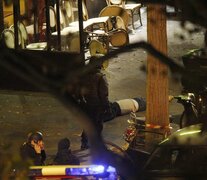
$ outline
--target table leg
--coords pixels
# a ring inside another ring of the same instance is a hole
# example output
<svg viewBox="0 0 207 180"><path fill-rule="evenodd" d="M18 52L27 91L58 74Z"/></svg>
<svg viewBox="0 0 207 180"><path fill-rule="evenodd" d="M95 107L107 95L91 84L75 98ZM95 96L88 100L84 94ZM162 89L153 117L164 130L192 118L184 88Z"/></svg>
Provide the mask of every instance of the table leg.
<svg viewBox="0 0 207 180"><path fill-rule="evenodd" d="M140 22L141 27L143 24L142 25L141 15L141 11L139 7L138 13Z"/></svg>
<svg viewBox="0 0 207 180"><path fill-rule="evenodd" d="M132 23L132 25L133 30L135 30L134 21L134 12L135 11L131 10Z"/></svg>

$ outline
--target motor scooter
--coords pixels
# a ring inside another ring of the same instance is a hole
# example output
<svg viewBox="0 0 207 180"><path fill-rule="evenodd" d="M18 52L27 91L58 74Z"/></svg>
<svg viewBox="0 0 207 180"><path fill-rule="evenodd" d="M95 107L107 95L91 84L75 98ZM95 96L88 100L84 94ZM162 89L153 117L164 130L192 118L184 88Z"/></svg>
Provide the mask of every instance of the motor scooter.
<svg viewBox="0 0 207 180"><path fill-rule="evenodd" d="M184 109L184 110L180 117L179 122L180 128L183 128L194 124L198 124L199 123L199 119L197 107L195 104L195 95L192 93L188 93L177 96L172 97L175 99L177 99L177 102L183 105Z"/></svg>
<svg viewBox="0 0 207 180"><path fill-rule="evenodd" d="M206 80L207 74L206 67L207 69L206 56L206 51L203 49L195 49L190 51L182 57L183 63L185 67L188 72L188 74L183 74L182 78L181 79L181 83L183 87L183 92L182 94L178 96L174 96L174 99L177 99L177 102L182 104L184 108L184 110L180 118L180 128L183 128L187 126L204 122L207 116L207 85ZM196 76L198 80L197 81L193 81L194 76ZM194 75L189 77L189 73L190 74Z"/></svg>

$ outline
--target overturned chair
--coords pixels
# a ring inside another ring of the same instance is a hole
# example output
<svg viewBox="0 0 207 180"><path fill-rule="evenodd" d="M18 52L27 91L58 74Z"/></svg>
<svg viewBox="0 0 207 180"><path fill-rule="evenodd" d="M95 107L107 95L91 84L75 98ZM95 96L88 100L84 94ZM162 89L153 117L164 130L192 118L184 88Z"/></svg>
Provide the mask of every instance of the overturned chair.
<svg viewBox="0 0 207 180"><path fill-rule="evenodd" d="M135 21L135 17L137 14L140 22L141 27L142 26L141 11L142 4L140 3L126 3L126 0L106 0L107 5L110 6L112 5L119 6L125 9L125 11L126 9L130 17L131 21L132 28L135 29L135 24L134 26Z"/></svg>
<svg viewBox="0 0 207 180"><path fill-rule="evenodd" d="M89 48L91 56L96 56L96 54L103 54L103 55L108 53L110 45L113 47L121 47L127 45L129 42L129 38L127 30L128 20L128 13L122 7L114 6L107 6L100 12L99 17L110 17L111 23L111 27L108 32L103 29L100 29L89 32L91 40L90 45L89 43Z"/></svg>

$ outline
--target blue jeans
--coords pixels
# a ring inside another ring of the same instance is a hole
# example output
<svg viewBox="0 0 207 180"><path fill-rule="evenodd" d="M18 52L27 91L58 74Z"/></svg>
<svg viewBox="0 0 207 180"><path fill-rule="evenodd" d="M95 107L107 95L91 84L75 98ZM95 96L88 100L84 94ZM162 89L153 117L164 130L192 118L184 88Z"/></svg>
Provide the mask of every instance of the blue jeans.
<svg viewBox="0 0 207 180"><path fill-rule="evenodd" d="M118 103L116 102L112 102L114 103L110 103L110 111L105 113L102 120L104 121L102 122L107 122L112 120L116 117L121 116L121 110ZM133 98L139 105L139 107L138 112L143 111L147 110L146 109L146 100L144 98L140 97L135 97L137 98Z"/></svg>

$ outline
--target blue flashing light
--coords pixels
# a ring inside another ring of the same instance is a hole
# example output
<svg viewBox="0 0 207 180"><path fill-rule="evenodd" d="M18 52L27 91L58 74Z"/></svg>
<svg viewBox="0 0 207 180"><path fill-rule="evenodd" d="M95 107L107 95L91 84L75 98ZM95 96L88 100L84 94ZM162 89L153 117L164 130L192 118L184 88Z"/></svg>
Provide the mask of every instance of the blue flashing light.
<svg viewBox="0 0 207 180"><path fill-rule="evenodd" d="M109 165L106 171L110 173L116 173L116 169L114 167L110 166Z"/></svg>
<svg viewBox="0 0 207 180"><path fill-rule="evenodd" d="M70 168L66 168L66 175L77 176L82 176L86 175L90 176L97 175L102 175L108 173L116 173L116 169L114 167L110 166L104 167L106 166L100 165L90 165L92 166L84 167L80 167Z"/></svg>
<svg viewBox="0 0 207 180"><path fill-rule="evenodd" d="M105 167L101 165L95 165L90 167L89 168L89 172L96 173L96 174L100 174L104 173Z"/></svg>

